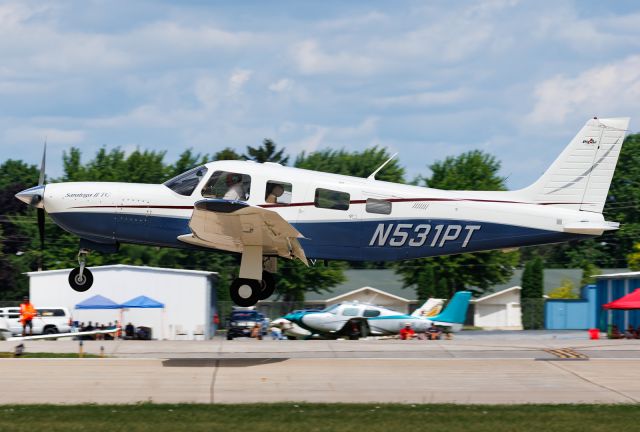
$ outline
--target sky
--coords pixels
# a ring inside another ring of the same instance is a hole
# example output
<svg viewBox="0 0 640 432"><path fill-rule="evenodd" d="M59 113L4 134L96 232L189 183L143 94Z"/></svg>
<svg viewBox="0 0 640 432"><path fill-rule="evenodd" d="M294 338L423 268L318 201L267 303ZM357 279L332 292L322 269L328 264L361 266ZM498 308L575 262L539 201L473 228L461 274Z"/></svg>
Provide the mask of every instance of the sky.
<svg viewBox="0 0 640 432"><path fill-rule="evenodd" d="M62 154L75 145L87 159L101 147L132 151L137 148L166 151L169 163L187 148L210 154L228 146L241 151L269 137L292 155L328 148L358 150L377 145L396 153L409 178L428 174L428 164L477 148L497 156L510 189L526 186L542 174L589 117L631 116L631 132L637 132L640 125L640 2L634 1L374 1L358 2L244 1L83 1L0 1L0 162L10 158L38 164L46 137L48 144L47 175L54 177L62 174Z"/></svg>

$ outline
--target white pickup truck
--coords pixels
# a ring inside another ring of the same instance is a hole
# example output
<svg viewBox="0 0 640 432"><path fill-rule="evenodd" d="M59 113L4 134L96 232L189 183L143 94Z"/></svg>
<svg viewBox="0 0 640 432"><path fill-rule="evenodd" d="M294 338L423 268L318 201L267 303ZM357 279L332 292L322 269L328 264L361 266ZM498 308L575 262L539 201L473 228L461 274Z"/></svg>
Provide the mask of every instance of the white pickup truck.
<svg viewBox="0 0 640 432"><path fill-rule="evenodd" d="M37 315L33 320L33 335L67 333L71 331L70 322L70 314L67 308L57 307L36 307ZM19 307L5 307L0 309L0 319L4 319L9 331L14 335L22 335L22 326L20 322L20 316Z"/></svg>

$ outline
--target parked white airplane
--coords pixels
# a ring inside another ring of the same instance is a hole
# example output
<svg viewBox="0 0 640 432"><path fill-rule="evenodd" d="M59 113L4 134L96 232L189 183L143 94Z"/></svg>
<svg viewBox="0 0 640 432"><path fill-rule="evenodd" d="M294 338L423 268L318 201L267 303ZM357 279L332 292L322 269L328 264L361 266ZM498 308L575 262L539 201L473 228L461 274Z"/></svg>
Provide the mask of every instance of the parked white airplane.
<svg viewBox="0 0 640 432"><path fill-rule="evenodd" d="M69 281L74 290L85 291L91 286L93 278L85 263L88 251L116 252L121 243L229 251L242 254L239 276L231 285L231 298L240 306L250 306L273 293L277 258L320 259L369 261L389 261L551 243L600 235L605 231L617 229L619 224L605 221L602 212L629 120L625 118L597 119L590 119L541 178L529 187L514 191L446 191L374 180L375 175L384 165L366 179L318 172L266 163L262 164L245 161L217 161L195 168L160 185L92 182L44 184L44 156L39 185L18 193L17 198L38 208L38 220L42 240L45 210L61 228L80 236L79 267L70 272ZM526 143L535 149L541 144Z"/></svg>
<svg viewBox="0 0 640 432"><path fill-rule="evenodd" d="M431 298L410 315L375 305L354 301L335 304L323 310L307 310L295 311L273 321L270 325L279 327L287 337L306 339L316 335L320 337L329 337L350 336L357 332L360 336L371 335L396 335L406 324L410 324L415 331L424 333L433 323L440 327L446 327L454 331L460 330L464 321L471 296L470 292L464 291L456 294L443 313L439 313L442 308L443 300Z"/></svg>

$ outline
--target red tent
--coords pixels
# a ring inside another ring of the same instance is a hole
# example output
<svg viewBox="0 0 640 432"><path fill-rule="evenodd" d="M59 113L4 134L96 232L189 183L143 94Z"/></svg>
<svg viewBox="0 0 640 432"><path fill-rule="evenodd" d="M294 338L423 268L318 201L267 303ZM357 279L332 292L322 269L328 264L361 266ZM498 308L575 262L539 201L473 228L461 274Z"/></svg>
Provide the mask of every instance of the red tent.
<svg viewBox="0 0 640 432"><path fill-rule="evenodd" d="M640 288L639 288L625 296L611 302L604 304L602 307L606 309L621 309L625 310L634 309L640 309Z"/></svg>

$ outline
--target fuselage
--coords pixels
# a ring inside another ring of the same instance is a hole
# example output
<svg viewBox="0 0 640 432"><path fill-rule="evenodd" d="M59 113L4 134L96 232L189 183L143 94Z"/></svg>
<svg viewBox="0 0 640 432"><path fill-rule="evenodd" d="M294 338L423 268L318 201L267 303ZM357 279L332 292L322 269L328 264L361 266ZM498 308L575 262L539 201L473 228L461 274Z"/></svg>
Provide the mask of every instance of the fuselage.
<svg viewBox="0 0 640 432"><path fill-rule="evenodd" d="M372 335L391 335L396 334L409 323L415 332L424 332L433 324L430 319L405 314L382 307L370 304L355 302L347 302L334 305L322 311L301 311L288 314L282 317L313 334L330 335L340 331L344 327L346 322L355 318L361 318L366 319Z"/></svg>
<svg viewBox="0 0 640 432"><path fill-rule="evenodd" d="M206 164L182 183L144 184L93 182L59 183L45 185L44 208L54 221L65 230L97 244L133 243L165 247L194 247L179 240L178 236L190 233L189 222L196 202L208 198L225 198L214 194L224 181L214 183L215 179L221 178L241 185L245 194L239 200L277 212L305 237L299 240L308 258L365 261L388 261L559 242L587 236L567 231L564 227L573 223L593 223L602 225L604 220L601 214L530 202L521 198L516 192L447 191L312 171L266 163L239 161L219 161ZM277 198L269 197L274 184L282 186L286 191Z"/></svg>

